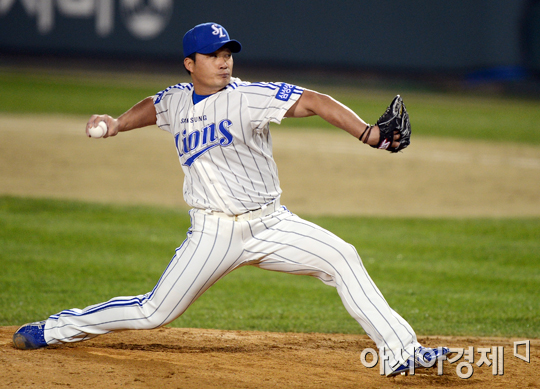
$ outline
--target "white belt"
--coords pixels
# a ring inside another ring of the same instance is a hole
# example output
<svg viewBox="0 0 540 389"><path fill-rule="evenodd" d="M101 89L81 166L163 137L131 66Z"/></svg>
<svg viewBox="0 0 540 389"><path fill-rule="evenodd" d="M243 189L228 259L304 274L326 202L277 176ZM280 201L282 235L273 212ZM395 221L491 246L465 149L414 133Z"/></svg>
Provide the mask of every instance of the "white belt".
<svg viewBox="0 0 540 389"><path fill-rule="evenodd" d="M254 210L249 211L245 213L237 215L229 215L223 212L208 210L200 210L210 215L226 219L237 221L242 221L251 220L269 215L275 212L281 207L279 197L272 202L262 205L262 207Z"/></svg>

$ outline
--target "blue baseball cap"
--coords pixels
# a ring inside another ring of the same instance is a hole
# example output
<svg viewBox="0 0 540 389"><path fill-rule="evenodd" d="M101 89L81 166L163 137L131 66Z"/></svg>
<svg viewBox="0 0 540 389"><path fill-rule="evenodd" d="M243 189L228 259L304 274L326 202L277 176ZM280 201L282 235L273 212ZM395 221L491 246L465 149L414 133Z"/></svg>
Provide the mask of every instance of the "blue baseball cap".
<svg viewBox="0 0 540 389"><path fill-rule="evenodd" d="M183 48L184 56L186 57L194 53L209 54L214 52L226 45L230 49L232 53L236 53L240 52L242 47L239 41L229 39L228 33L224 27L216 23L209 22L209 23L200 24L191 29L184 35L183 42Z"/></svg>

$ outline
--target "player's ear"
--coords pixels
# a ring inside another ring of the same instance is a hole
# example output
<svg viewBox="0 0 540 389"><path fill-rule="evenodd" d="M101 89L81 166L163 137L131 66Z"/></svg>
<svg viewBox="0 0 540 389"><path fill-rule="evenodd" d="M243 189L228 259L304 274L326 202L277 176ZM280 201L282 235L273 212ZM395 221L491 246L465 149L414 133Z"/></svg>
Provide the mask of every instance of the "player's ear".
<svg viewBox="0 0 540 389"><path fill-rule="evenodd" d="M184 60L184 65L187 71L188 70L191 74L193 71L193 67L195 62L194 62L192 58L186 57Z"/></svg>

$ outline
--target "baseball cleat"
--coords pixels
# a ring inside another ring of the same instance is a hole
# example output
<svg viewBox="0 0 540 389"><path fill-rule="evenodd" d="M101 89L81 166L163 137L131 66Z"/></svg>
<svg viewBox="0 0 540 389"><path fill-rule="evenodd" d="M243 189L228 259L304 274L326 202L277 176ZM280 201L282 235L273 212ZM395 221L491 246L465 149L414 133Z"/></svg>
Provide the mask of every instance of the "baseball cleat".
<svg viewBox="0 0 540 389"><path fill-rule="evenodd" d="M424 368L429 368L434 366L437 359L450 353L450 349L446 347L432 348L420 347L415 350L414 361L414 370ZM390 373L386 377L396 376L394 375L402 374L406 375L410 372L411 368L412 358L406 361Z"/></svg>
<svg viewBox="0 0 540 389"><path fill-rule="evenodd" d="M45 321L41 321L39 322L35 322L24 325L17 330L13 336L13 343L16 348L25 350L30 349L36 349L48 346L47 345L44 336Z"/></svg>
<svg viewBox="0 0 540 389"><path fill-rule="evenodd" d="M410 370L410 364L411 360L408 360L404 363L398 366L395 370L385 376L390 377L401 374L404 375L408 375L408 373Z"/></svg>

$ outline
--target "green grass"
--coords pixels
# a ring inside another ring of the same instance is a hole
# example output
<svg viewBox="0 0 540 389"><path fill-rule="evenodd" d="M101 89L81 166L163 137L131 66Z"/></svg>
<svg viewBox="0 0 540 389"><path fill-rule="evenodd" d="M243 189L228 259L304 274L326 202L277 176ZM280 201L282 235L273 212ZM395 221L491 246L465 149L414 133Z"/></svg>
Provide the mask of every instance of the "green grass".
<svg viewBox="0 0 540 389"><path fill-rule="evenodd" d="M540 219L461 219L353 218L308 218L332 231L357 247L366 267L392 307L405 317L419 334L540 337L540 292ZM0 197L0 325L15 325L44 318L63 309L89 305L122 295L138 295L151 290L185 236L189 223L188 214L170 209L89 204L69 201ZM231 273L206 292L173 326L248 330L314 332L364 333L345 310L334 289L313 278L276 273L247 267Z"/></svg>
<svg viewBox="0 0 540 389"><path fill-rule="evenodd" d="M136 82L132 84L108 78L102 79L56 75L36 74L13 72L0 72L0 111L14 113L81 114L89 116L94 113L106 113L117 116L139 101L150 95L157 93L159 89Z"/></svg>
<svg viewBox="0 0 540 389"><path fill-rule="evenodd" d="M520 99L492 96L473 96L463 93L451 94L402 89L404 87L388 88L385 92L371 89L355 89L347 87L331 87L313 84L304 86L329 94L350 107L366 121L374 124L396 93L402 94L409 111L414 135L523 143L540 145L540 105L537 99ZM117 116L142 99L178 82L187 82L186 74L179 67L178 78L173 76L118 74L79 73L53 74L20 70L0 69L0 112L23 113L53 113L90 115L94 113L106 113ZM315 127L326 128L332 127L317 116L300 119L290 119L285 122L287 126L309 128Z"/></svg>

